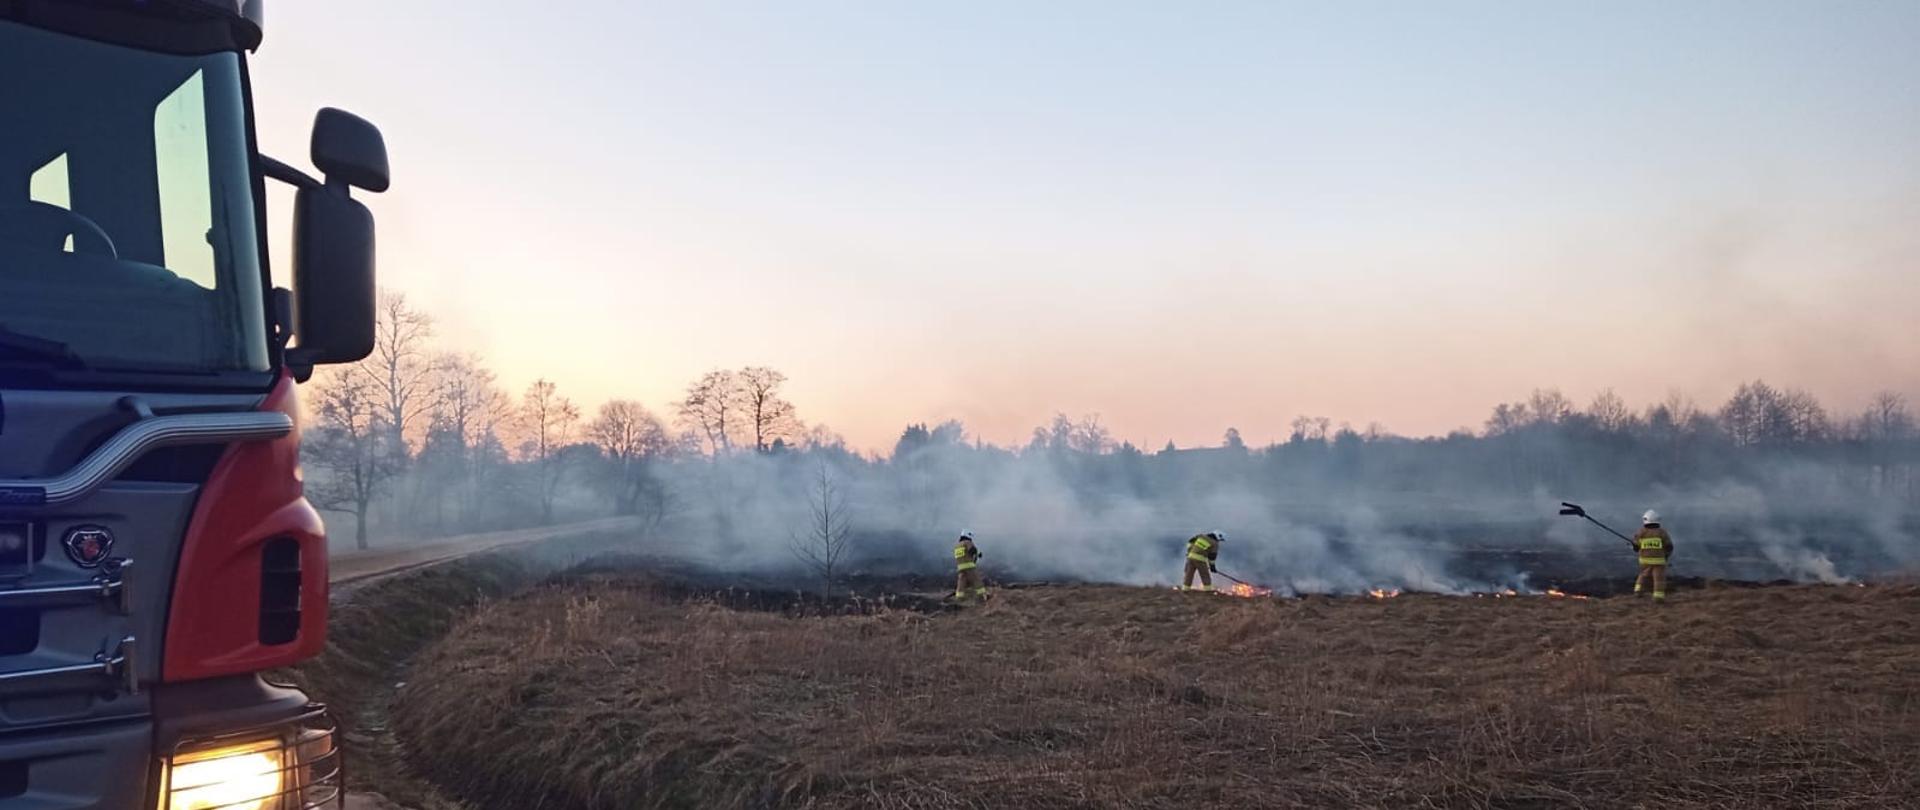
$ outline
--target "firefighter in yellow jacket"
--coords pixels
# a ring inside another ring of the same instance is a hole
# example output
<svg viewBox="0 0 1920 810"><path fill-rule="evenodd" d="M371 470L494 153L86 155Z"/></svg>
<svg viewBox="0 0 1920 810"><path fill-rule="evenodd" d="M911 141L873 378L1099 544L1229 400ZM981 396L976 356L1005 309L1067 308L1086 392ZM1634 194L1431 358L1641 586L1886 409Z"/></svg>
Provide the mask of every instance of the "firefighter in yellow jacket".
<svg viewBox="0 0 1920 810"><path fill-rule="evenodd" d="M970 595L979 597L983 602L988 596L988 591L984 584L977 567L981 553L975 545L971 531L961 533L953 551L957 569L957 582L954 596L958 600L964 600Z"/></svg>
<svg viewBox="0 0 1920 810"><path fill-rule="evenodd" d="M1670 535L1662 526L1657 511L1649 510L1643 516L1643 527L1635 534L1634 543L1640 568L1634 587L1634 595L1640 595L1650 580L1652 588L1652 598L1657 602L1665 602L1668 565L1675 546Z"/></svg>
<svg viewBox="0 0 1920 810"><path fill-rule="evenodd" d="M1187 558L1183 576L1181 590L1191 590L1212 591L1211 572L1215 572L1220 545L1226 539L1224 533L1217 531L1213 531L1191 537L1187 542ZM1192 586L1196 573L1202 584L1197 589Z"/></svg>

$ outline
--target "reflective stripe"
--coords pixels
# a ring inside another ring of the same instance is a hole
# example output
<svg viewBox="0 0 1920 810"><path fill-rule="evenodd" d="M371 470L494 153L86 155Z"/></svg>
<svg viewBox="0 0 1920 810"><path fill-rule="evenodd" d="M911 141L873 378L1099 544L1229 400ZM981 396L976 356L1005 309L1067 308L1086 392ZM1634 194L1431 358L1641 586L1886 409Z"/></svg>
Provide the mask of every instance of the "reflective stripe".
<svg viewBox="0 0 1920 810"><path fill-rule="evenodd" d="M1639 557L1639 563L1644 566L1665 566L1669 563L1665 557L1643 557Z"/></svg>
<svg viewBox="0 0 1920 810"><path fill-rule="evenodd" d="M956 570L962 571L971 570L977 568L977 563L968 561L959 563Z"/></svg>
<svg viewBox="0 0 1920 810"><path fill-rule="evenodd" d="M1656 536L1642 537L1638 542L1638 547L1642 550L1660 550L1664 548L1664 538Z"/></svg>
<svg viewBox="0 0 1920 810"><path fill-rule="evenodd" d="M1198 552L1190 552L1188 558L1190 560L1204 563L1209 562L1209 558Z"/></svg>
<svg viewBox="0 0 1920 810"><path fill-rule="evenodd" d="M970 549L964 545L956 545L954 549L954 557L956 561L958 570L963 571L972 569L976 567L976 563L971 557L969 553Z"/></svg>

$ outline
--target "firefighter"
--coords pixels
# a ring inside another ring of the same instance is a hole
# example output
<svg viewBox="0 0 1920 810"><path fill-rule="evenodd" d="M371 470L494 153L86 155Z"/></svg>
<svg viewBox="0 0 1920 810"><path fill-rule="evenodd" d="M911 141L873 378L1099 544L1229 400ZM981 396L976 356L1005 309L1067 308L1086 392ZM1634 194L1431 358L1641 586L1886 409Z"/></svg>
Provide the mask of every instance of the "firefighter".
<svg viewBox="0 0 1920 810"><path fill-rule="evenodd" d="M1181 590L1213 591L1211 572L1216 571L1219 547L1226 539L1224 533L1217 531L1211 531L1191 538L1187 541L1187 559L1184 572ZM1196 589L1191 586L1196 573L1202 584Z"/></svg>
<svg viewBox="0 0 1920 810"><path fill-rule="evenodd" d="M1666 595L1667 569L1674 547L1673 539L1662 526L1659 514L1653 510L1648 510L1643 516L1643 526L1635 536L1634 541L1640 567L1633 594L1639 595L1651 579L1652 597L1656 602L1664 602Z"/></svg>
<svg viewBox="0 0 1920 810"><path fill-rule="evenodd" d="M972 533L968 531L961 534L953 550L954 557L957 568L957 582L954 596L956 600L964 600L970 595L975 596L984 602L988 597L988 591L984 584L977 567L981 553L975 544Z"/></svg>

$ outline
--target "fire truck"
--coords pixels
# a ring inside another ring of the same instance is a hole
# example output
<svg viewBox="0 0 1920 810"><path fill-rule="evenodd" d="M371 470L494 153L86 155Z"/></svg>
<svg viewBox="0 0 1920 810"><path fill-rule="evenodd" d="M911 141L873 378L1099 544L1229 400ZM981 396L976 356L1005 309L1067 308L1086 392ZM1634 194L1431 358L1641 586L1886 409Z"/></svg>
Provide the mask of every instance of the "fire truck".
<svg viewBox="0 0 1920 810"><path fill-rule="evenodd" d="M296 387L317 365L355 361L370 353L374 330L373 218L354 192L382 192L390 183L385 145L376 127L339 109L319 110L310 133L313 174L258 151L246 57L262 40L260 0L0 0L0 808L24 810L283 810L341 805L343 776L335 726L323 705L262 675L318 654L325 644L328 553L321 518L302 495ZM293 187L290 290L273 287L267 248L266 183Z"/></svg>

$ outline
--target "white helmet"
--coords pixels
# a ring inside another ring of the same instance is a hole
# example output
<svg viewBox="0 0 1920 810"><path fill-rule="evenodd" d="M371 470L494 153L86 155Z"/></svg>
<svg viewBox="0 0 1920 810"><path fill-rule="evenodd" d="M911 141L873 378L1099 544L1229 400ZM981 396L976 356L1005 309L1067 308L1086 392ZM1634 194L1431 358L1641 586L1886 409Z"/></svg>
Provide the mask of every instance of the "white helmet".
<svg viewBox="0 0 1920 810"><path fill-rule="evenodd" d="M1643 525L1652 525L1660 523L1661 518L1657 511L1650 509L1643 514Z"/></svg>
<svg viewBox="0 0 1920 810"><path fill-rule="evenodd" d="M972 531L963 531L960 535L959 540L964 541L971 541L974 539Z"/></svg>
<svg viewBox="0 0 1920 810"><path fill-rule="evenodd" d="M1208 533L1215 541L1224 542L1227 538L1225 532L1216 531L1212 531Z"/></svg>

